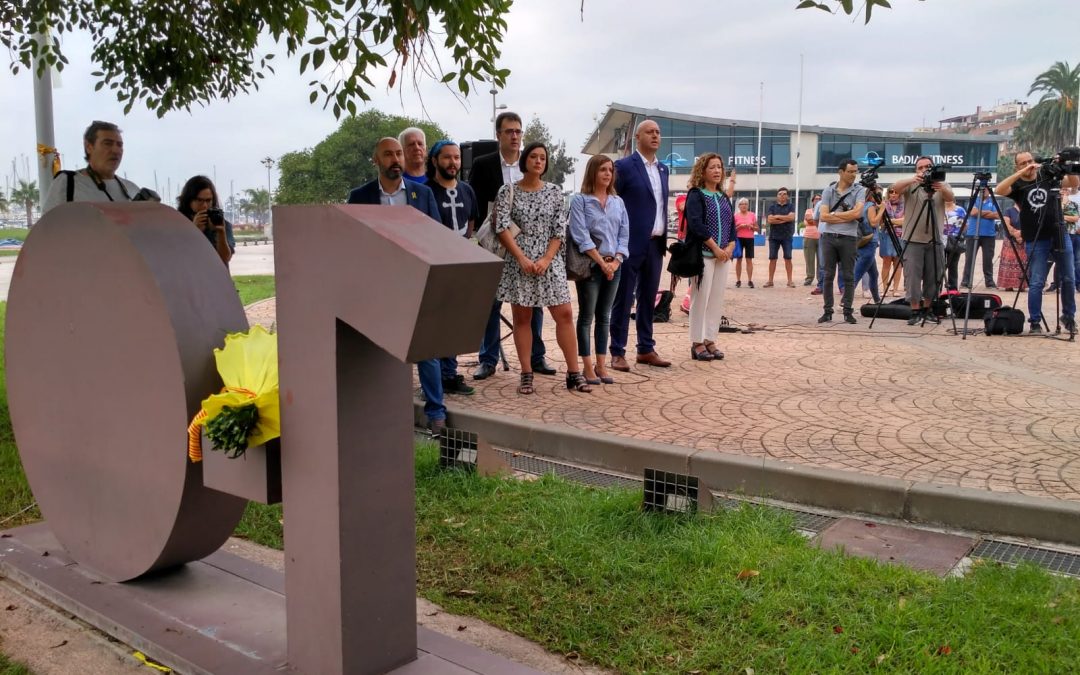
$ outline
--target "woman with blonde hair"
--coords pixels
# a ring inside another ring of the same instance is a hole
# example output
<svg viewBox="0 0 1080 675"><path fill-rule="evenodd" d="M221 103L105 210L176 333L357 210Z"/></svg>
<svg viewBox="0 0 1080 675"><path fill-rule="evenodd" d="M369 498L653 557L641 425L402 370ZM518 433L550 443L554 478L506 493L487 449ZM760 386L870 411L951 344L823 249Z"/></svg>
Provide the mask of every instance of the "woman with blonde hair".
<svg viewBox="0 0 1080 675"><path fill-rule="evenodd" d="M576 326L577 332L578 353L583 362L584 377L589 385L615 383L606 368L605 359L608 349L610 314L619 284L622 263L629 255L629 218L623 201L615 192L615 173L613 159L603 155L594 155L587 163L580 193L571 198L567 246L577 246L578 250L592 260L591 274L588 279L575 281L579 308ZM590 338L595 316L595 366L593 361Z"/></svg>
<svg viewBox="0 0 1080 675"><path fill-rule="evenodd" d="M724 358L723 352L717 349L712 339L718 332L722 316L726 279L736 241L733 210L729 197L722 192L725 172L722 158L713 152L698 157L693 168L689 184L691 189L687 196L685 211L689 238L701 243L704 260L703 275L690 283L697 283L691 300L690 317L691 359L707 361Z"/></svg>

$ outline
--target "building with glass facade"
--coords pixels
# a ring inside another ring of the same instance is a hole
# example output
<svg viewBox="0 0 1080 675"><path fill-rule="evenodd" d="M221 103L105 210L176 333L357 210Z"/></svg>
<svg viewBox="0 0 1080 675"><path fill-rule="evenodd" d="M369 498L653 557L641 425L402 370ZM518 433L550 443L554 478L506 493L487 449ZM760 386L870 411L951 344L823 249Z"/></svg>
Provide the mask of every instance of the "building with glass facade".
<svg viewBox="0 0 1080 675"><path fill-rule="evenodd" d="M796 125L765 122L762 126L759 149L757 122L681 114L612 103L581 151L588 155L604 153L618 159L635 151L633 131L642 120L651 119L659 123L662 139L658 157L671 169L669 190L674 194L686 190L686 183L696 157L707 152L715 152L725 157L728 167L737 169L737 195L753 201L755 192L759 194L758 213L774 200L777 188L786 187L793 195L798 181L798 204L805 204L812 194L820 191L836 179L839 161L848 158L856 159L861 170L880 162L880 183L884 185L913 172L916 159L922 155L931 156L937 163L949 165L947 179L959 198L968 195L974 172L996 172L999 139L985 136L866 130L803 126L800 135Z"/></svg>

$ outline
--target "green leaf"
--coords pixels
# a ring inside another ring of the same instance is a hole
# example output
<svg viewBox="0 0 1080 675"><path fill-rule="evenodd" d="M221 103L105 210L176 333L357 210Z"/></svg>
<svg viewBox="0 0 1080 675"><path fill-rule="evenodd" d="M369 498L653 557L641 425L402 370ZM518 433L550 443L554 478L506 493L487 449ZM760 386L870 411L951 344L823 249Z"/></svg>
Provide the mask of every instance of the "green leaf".
<svg viewBox="0 0 1080 675"><path fill-rule="evenodd" d="M322 64L325 58L325 52L321 49L313 52L312 57L313 69L318 70Z"/></svg>

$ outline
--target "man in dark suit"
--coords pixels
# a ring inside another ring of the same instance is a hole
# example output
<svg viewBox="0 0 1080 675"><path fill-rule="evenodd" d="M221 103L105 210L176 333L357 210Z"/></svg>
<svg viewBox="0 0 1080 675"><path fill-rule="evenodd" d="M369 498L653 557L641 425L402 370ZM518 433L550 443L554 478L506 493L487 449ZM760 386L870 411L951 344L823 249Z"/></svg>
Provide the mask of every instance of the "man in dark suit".
<svg viewBox="0 0 1080 675"><path fill-rule="evenodd" d="M624 202L629 218L629 257L622 267L622 274L611 314L610 338L611 368L626 372L631 370L626 358L630 312L636 301L637 363L667 368L672 364L656 354L653 336L653 311L661 275L667 235L668 168L656 159L661 137L659 126L653 120L644 120L635 129L636 152L615 162L617 192Z"/></svg>
<svg viewBox="0 0 1080 675"><path fill-rule="evenodd" d="M479 222L483 223L500 187L504 184L519 181L523 175L519 166L523 132L521 118L514 112L503 112L496 119L496 133L499 146L499 151L474 158L469 183L477 197ZM472 375L474 379L481 380L494 375L499 358L501 311L501 302L496 301L488 320L479 353L479 365ZM533 338L532 342L531 363L534 372L545 375L554 375L557 371L545 358L546 350L542 337L543 308L534 308L531 326Z"/></svg>
<svg viewBox="0 0 1080 675"><path fill-rule="evenodd" d="M411 206L424 213L437 223L441 223L441 217L433 192L424 185L407 181L403 177L404 155L401 144L394 138L386 137L377 143L373 158L379 174L378 178L350 191L346 203L395 206ZM425 400L425 412L430 430L436 435L445 428L446 411L440 364L439 359L430 359L416 363L421 387Z"/></svg>

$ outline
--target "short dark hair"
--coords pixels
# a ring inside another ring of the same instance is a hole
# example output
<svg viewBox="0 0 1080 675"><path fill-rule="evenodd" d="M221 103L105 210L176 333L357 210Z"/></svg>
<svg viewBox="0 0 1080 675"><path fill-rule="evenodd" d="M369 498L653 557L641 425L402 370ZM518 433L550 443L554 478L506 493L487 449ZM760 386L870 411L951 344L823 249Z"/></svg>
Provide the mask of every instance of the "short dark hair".
<svg viewBox="0 0 1080 675"><path fill-rule="evenodd" d="M221 208L215 186L209 178L203 175L197 175L190 178L184 185L178 198L177 210L190 219L193 219L195 214L191 208L190 203L197 197L199 193L208 188L211 190L213 197L211 208L217 209Z"/></svg>
<svg viewBox="0 0 1080 675"><path fill-rule="evenodd" d="M840 161L838 165L838 171L841 172L845 171L847 166L852 165L857 165L857 162L851 158L847 158Z"/></svg>
<svg viewBox="0 0 1080 675"><path fill-rule="evenodd" d="M532 151L538 148L545 149L545 163L544 170L540 173L541 177L545 175L550 165L550 152L544 143L538 141L534 141L526 145L522 151L519 160L519 168L522 173L526 173L527 158Z"/></svg>
<svg viewBox="0 0 1080 675"><path fill-rule="evenodd" d="M496 118L495 128L497 133L501 132L504 122L509 121L517 122L518 124L522 124L522 118L516 113L507 111L499 114Z"/></svg>
<svg viewBox="0 0 1080 675"><path fill-rule="evenodd" d="M782 192L786 193L790 193L789 192L788 188L784 187L780 187L777 191L777 195Z"/></svg>
<svg viewBox="0 0 1080 675"><path fill-rule="evenodd" d="M920 156L916 158L915 163L916 168L919 162L919 161L924 160L924 159L930 161L932 166L933 164L933 160L931 157L924 155L920 155Z"/></svg>
<svg viewBox="0 0 1080 675"><path fill-rule="evenodd" d="M92 146L96 143L98 131L108 131L121 133L120 129L116 124L104 121L94 120L87 128L84 133L84 141ZM85 160L89 161L89 154L84 151Z"/></svg>

